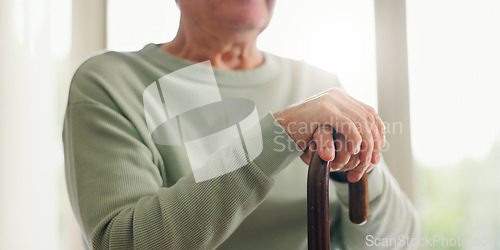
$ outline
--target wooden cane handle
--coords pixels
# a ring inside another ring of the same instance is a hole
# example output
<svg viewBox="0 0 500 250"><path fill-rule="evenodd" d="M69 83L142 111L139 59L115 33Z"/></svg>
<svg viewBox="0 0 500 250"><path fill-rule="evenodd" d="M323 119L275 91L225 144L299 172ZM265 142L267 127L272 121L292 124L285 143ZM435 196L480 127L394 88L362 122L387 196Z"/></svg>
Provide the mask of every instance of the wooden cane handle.
<svg viewBox="0 0 500 250"><path fill-rule="evenodd" d="M330 162L323 161L315 151L311 158L308 174L307 187L307 198L308 214L307 218L308 222L308 249L313 250L323 250L330 249L330 239L329 216L329 197L328 193L329 187L329 166Z"/></svg>
<svg viewBox="0 0 500 250"><path fill-rule="evenodd" d="M361 225L367 222L369 215L369 206L368 183L367 176L365 173L362 178L358 182L354 183L349 183L349 216L352 223Z"/></svg>
<svg viewBox="0 0 500 250"><path fill-rule="evenodd" d="M315 151L311 158L308 174L307 186L308 226L308 250L323 250L330 249L329 211L329 202L328 187L330 174L329 169L330 162L323 161ZM349 183L349 216L352 223L359 224L363 224L367 221L369 214L368 183L366 173L357 183ZM343 179L346 180L346 173L338 173Z"/></svg>

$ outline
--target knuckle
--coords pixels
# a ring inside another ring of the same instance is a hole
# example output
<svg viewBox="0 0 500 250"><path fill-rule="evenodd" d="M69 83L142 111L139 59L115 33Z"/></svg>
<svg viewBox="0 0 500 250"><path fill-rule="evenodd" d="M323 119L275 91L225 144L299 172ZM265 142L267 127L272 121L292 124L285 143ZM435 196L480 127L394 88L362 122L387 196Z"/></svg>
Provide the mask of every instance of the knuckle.
<svg viewBox="0 0 500 250"><path fill-rule="evenodd" d="M362 141L363 137L361 136L361 132L360 134L358 130L357 132L353 133L353 141L357 143L358 142Z"/></svg>
<svg viewBox="0 0 500 250"><path fill-rule="evenodd" d="M379 128L381 128L381 129L385 128L385 126L383 121L380 116L376 115L375 117Z"/></svg>
<svg viewBox="0 0 500 250"><path fill-rule="evenodd" d="M332 112L331 105L328 104L326 100L322 99L320 100L318 100L318 107L320 114L326 115L330 115Z"/></svg>
<svg viewBox="0 0 500 250"><path fill-rule="evenodd" d="M364 136L362 137L366 137L367 138L372 136L371 133L371 129L367 126L361 125L359 128L360 133Z"/></svg>
<svg viewBox="0 0 500 250"><path fill-rule="evenodd" d="M328 93L333 94L342 94L346 93L341 89L336 87L334 88L330 88L332 89L328 90Z"/></svg>
<svg viewBox="0 0 500 250"><path fill-rule="evenodd" d="M320 135L319 137L319 134L318 129L316 129L313 133L312 138L313 136L313 140L317 143L318 143Z"/></svg>
<svg viewBox="0 0 500 250"><path fill-rule="evenodd" d="M356 143L362 140L362 137L360 132L357 127L353 124L350 124L344 128L346 132L347 130L348 136L349 137L345 139L349 142L351 142L352 141Z"/></svg>
<svg viewBox="0 0 500 250"><path fill-rule="evenodd" d="M328 92L328 94L324 96L326 97L324 98L328 98L330 100L334 100L336 95L338 95L338 92L336 91L331 91L333 92Z"/></svg>
<svg viewBox="0 0 500 250"><path fill-rule="evenodd" d="M317 99L318 104L320 107L321 108L328 112L332 111L333 110L332 106L333 108L332 102L333 98L329 95L324 95Z"/></svg>
<svg viewBox="0 0 500 250"><path fill-rule="evenodd" d="M366 139L362 142L364 142L364 145L366 149L370 149L373 148L374 144L374 143L373 139Z"/></svg>
<svg viewBox="0 0 500 250"><path fill-rule="evenodd" d="M316 100L318 104L320 107L324 107L328 106L327 100L328 98L327 96L329 95L323 95L321 96Z"/></svg>
<svg viewBox="0 0 500 250"><path fill-rule="evenodd" d="M377 114L377 111L372 107L367 105L365 108L367 111L375 115Z"/></svg>
<svg viewBox="0 0 500 250"><path fill-rule="evenodd" d="M342 168L342 165L336 163L332 163L330 167L333 171L336 171Z"/></svg>
<svg viewBox="0 0 500 250"><path fill-rule="evenodd" d="M351 171L351 170L355 172L357 168L357 166L353 165L351 165L345 168L346 171Z"/></svg>
<svg viewBox="0 0 500 250"><path fill-rule="evenodd" d="M369 123L373 123L375 122L375 118L374 117L371 113L367 113L364 119Z"/></svg>
<svg viewBox="0 0 500 250"><path fill-rule="evenodd" d="M363 116L359 114L354 114L352 118L353 122L357 125L355 126L361 126L366 123L366 118Z"/></svg>
<svg viewBox="0 0 500 250"><path fill-rule="evenodd" d="M336 163L341 164L347 164L350 158L348 154L345 153L341 153L337 155L336 159Z"/></svg>

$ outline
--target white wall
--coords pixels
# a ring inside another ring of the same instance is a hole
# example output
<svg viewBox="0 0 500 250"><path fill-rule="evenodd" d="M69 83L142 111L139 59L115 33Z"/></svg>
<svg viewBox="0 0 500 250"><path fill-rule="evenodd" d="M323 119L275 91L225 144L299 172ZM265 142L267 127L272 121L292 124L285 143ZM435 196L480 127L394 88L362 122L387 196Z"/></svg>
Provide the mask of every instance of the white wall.
<svg viewBox="0 0 500 250"><path fill-rule="evenodd" d="M48 30L49 21L47 0L27 1L4 0L0 1L0 26L2 37L0 41L1 66L0 81L0 180L0 249L41 249L58 249L58 165L61 160L61 154L57 152L58 144L57 125L55 75L52 74L54 69L51 63Z"/></svg>

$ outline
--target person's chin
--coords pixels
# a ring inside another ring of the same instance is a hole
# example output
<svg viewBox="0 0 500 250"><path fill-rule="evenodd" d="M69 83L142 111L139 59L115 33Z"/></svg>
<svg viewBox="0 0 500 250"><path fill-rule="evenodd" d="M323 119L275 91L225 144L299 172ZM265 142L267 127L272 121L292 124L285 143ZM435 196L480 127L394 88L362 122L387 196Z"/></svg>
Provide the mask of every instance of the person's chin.
<svg viewBox="0 0 500 250"><path fill-rule="evenodd" d="M252 31L260 32L261 31L265 28L265 23L263 22L242 22L238 23L234 23L232 24L232 28L237 31L243 32Z"/></svg>
<svg viewBox="0 0 500 250"><path fill-rule="evenodd" d="M262 13L255 13L243 12L245 13L240 13L240 15L234 16L232 24L233 24L235 28L238 28L244 30L257 30L261 29L266 25L268 21L266 16L261 14Z"/></svg>

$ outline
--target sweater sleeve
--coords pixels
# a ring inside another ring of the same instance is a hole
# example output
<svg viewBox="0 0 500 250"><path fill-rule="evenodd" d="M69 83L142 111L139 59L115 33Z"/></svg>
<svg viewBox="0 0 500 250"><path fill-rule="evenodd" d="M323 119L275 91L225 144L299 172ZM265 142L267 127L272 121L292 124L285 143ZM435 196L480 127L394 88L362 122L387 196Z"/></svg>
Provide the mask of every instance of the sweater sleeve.
<svg viewBox="0 0 500 250"><path fill-rule="evenodd" d="M225 175L202 182L196 183L192 174L181 178L173 186L165 187L158 165L153 160L153 153L142 141L133 124L120 112L96 101L81 101L68 104L63 135L67 184L71 203L89 247L95 249L212 249L220 245L263 200L274 184L273 177L301 153L300 151L274 151L276 135L284 132L270 113L260 119L263 141L263 153L247 165ZM233 164L220 159L206 164Z"/></svg>
<svg viewBox="0 0 500 250"><path fill-rule="evenodd" d="M338 223L334 224L332 230L337 237L332 242L342 249L354 249L358 250L367 249L412 249L416 246L411 246L412 242L407 240L418 237L420 232L420 226L418 216L416 210L405 194L401 190L395 179L391 175L384 161L382 161L368 176L370 216L367 222L363 225L357 225L350 222L348 207L348 183L334 182L336 192L340 205L340 213ZM388 246L381 243L386 240L392 240Z"/></svg>

